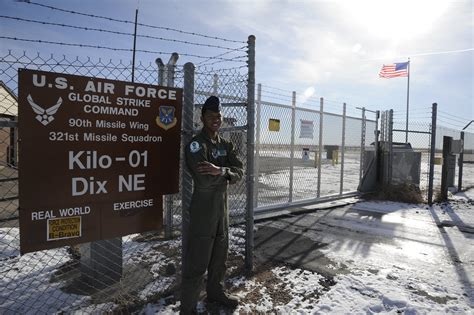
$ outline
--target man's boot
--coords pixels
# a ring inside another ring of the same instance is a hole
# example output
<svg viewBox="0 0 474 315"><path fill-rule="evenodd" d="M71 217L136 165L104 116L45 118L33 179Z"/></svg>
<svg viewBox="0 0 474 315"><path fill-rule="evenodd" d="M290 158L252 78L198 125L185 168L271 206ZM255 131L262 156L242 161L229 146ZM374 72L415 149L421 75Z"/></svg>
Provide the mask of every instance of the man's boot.
<svg viewBox="0 0 474 315"><path fill-rule="evenodd" d="M184 307L182 306L181 305L179 314L182 315L193 315L198 314L196 307L191 307L191 308L184 306Z"/></svg>
<svg viewBox="0 0 474 315"><path fill-rule="evenodd" d="M240 299L235 296L230 295L223 292L219 292L221 293L209 295L209 293L207 297L207 298L210 303L218 303L229 308L235 309L238 305L239 304L239 300Z"/></svg>

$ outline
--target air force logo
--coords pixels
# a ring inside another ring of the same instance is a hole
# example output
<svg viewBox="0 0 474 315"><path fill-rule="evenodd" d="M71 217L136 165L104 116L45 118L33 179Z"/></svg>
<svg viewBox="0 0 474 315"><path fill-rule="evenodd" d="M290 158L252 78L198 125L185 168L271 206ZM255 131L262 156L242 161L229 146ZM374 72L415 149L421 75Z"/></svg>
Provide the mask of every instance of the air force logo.
<svg viewBox="0 0 474 315"><path fill-rule="evenodd" d="M196 153L197 152L201 149L200 144L196 141L192 141L194 142L191 142L190 146L190 150L192 153Z"/></svg>
<svg viewBox="0 0 474 315"><path fill-rule="evenodd" d="M175 108L171 106L160 106L159 109L159 115L160 116L156 117L156 121L157 125L165 130L171 129L173 127L177 124L177 119L175 116Z"/></svg>
<svg viewBox="0 0 474 315"><path fill-rule="evenodd" d="M33 110L37 115L35 118L45 126L55 119L54 118L53 115L57 112L62 103L62 98L60 97L55 105L54 105L47 109L42 108L42 107L35 103L30 94L29 94L27 98L27 99Z"/></svg>

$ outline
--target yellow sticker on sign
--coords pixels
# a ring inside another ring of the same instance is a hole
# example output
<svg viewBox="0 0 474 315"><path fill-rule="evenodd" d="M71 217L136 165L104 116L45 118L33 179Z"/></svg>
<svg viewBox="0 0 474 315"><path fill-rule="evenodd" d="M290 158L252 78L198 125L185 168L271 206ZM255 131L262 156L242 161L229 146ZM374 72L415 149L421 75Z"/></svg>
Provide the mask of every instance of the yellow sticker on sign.
<svg viewBox="0 0 474 315"><path fill-rule="evenodd" d="M64 239L81 237L81 219L80 215L75 217L69 217L50 219L47 220L47 241L51 241Z"/></svg>
<svg viewBox="0 0 474 315"><path fill-rule="evenodd" d="M280 120L276 119L269 119L269 131L277 131L277 133L280 129Z"/></svg>

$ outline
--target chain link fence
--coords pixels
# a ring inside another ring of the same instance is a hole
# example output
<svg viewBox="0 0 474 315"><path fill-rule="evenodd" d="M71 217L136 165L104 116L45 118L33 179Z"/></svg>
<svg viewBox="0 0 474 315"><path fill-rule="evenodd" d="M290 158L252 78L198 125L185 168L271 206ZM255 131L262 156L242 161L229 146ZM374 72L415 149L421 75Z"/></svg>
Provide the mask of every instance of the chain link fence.
<svg viewBox="0 0 474 315"><path fill-rule="evenodd" d="M376 119L367 119L365 109L359 110L351 107L352 115L347 115L347 105L324 99L299 98L296 93L259 85L257 93L256 108L256 177L255 201L256 211L270 212L303 202L313 202L327 198L340 198L357 191L363 168L362 158L363 152L375 142Z"/></svg>
<svg viewBox="0 0 474 315"><path fill-rule="evenodd" d="M433 111L431 107L420 107L410 111L411 118L408 125L408 130L406 127L406 112L396 111L393 112L393 116L392 139L393 143L408 143L415 154L419 154L420 157L419 172L418 178L413 178L414 182L418 182L419 187L424 198L428 199L430 168L431 140L432 126L432 117ZM438 163L435 159L435 172L438 172Z"/></svg>
<svg viewBox="0 0 474 315"><path fill-rule="evenodd" d="M468 127L463 129L460 136L463 141L463 151L459 161L461 169L460 172L461 180L459 181L459 185L462 190L474 187L474 133L474 127L472 124Z"/></svg>
<svg viewBox="0 0 474 315"><path fill-rule="evenodd" d="M467 130L456 129L442 125L438 125L436 131L436 153L437 157L440 162L435 169L435 175L434 186L436 191L439 191L441 187L442 154L443 146L443 136L452 137L453 140L461 140L464 136L463 142L462 161L459 159L461 154L457 154L454 183L456 188L466 189L474 187L474 179L472 175L474 172L474 133ZM461 182L459 177L461 164L462 162L463 174L461 180ZM446 122L441 122L442 124L446 124ZM463 131L464 135L461 135Z"/></svg>
<svg viewBox="0 0 474 315"><path fill-rule="evenodd" d="M172 295L178 285L181 250L181 240L175 237L181 232L183 201L193 183L182 173L180 187L188 187L188 191L181 189L177 195L164 196L164 218L166 234L160 230L78 245L46 250L20 255L19 211L18 206L18 164L17 127L17 113L18 69L23 68L126 81L132 81L131 64L119 61L81 57L76 58L35 55L25 53L19 54L11 52L0 57L0 107L1 111L0 124L0 270L1 276L0 313L30 313L73 312L78 311L87 313L126 312L141 309L147 302ZM209 95L219 95L223 104L223 135L233 141L245 166L247 161L247 101L248 67L243 66L226 69L213 69L212 65L196 67L191 82L186 82L185 75L186 66L176 65L165 70L166 82L160 76L160 68L154 63L139 63L135 65L134 82L153 84L161 83L165 85L186 88L192 87L194 116L191 128L183 131L183 140L199 131L200 106ZM244 179L229 189L229 207L232 224L239 224L245 221L247 204L246 193L248 181ZM231 245L236 252L244 256L246 241L246 229L239 225L231 229ZM45 198L55 198L53 193ZM38 184L44 179L37 178Z"/></svg>
<svg viewBox="0 0 474 315"><path fill-rule="evenodd" d="M419 178L419 187L424 197L431 203L434 198L439 194L441 187L443 160L443 136L451 137L455 140L460 140L464 137L463 141L462 162L458 153L457 165L454 180L455 186L467 188L474 185L472 178L474 169L471 162L473 154L474 142L474 135L469 129L462 132L462 127L470 122L459 118L453 118L452 114L437 110L437 105L434 103L432 107L420 107L410 110L408 125L406 111L394 112L388 111L382 114L382 141L387 141L392 144L391 149L394 150L395 145L409 143L414 153L420 155ZM460 172L464 172L465 176L459 177ZM395 153L392 151L392 159ZM460 171L461 166L464 170Z"/></svg>

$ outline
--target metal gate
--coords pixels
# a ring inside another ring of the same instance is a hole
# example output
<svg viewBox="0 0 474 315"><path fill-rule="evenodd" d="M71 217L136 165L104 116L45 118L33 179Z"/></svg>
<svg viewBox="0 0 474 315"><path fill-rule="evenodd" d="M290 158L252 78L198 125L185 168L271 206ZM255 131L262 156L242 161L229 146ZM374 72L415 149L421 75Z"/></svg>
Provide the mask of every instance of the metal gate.
<svg viewBox="0 0 474 315"><path fill-rule="evenodd" d="M255 174L256 182L254 203L256 212L271 212L280 209L355 195L364 169L363 158L366 148L373 146L377 124L377 117L374 112L322 98L318 100L304 99L305 107L297 105L296 93L259 85L256 102L256 131ZM374 115L375 119L367 119L367 114ZM273 98L278 101L266 101Z"/></svg>

